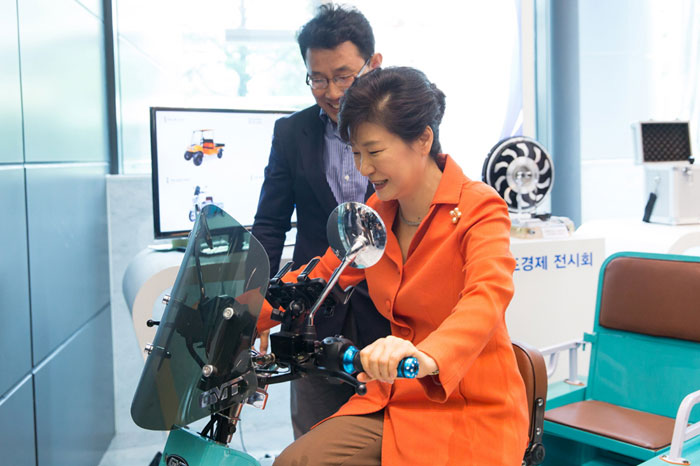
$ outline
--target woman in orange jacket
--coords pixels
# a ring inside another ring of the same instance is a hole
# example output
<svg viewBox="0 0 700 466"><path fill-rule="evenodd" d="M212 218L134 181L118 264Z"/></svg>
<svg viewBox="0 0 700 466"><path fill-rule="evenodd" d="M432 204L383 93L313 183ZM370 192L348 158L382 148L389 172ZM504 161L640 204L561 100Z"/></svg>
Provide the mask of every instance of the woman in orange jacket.
<svg viewBox="0 0 700 466"><path fill-rule="evenodd" d="M490 186L468 179L450 157L441 153L437 132L446 106L444 95L420 71L409 68L378 69L358 79L346 93L339 116L341 136L352 144L356 167L374 184L376 192L367 202L382 218L388 230L386 252L377 264L367 269L346 269L339 282L343 288L366 278L374 305L391 323L392 335L378 340L360 352L364 371L357 378L367 383L367 395L352 397L339 411L288 447L275 461L275 465L501 465L520 466L527 443L527 402L503 315L513 293L512 275L515 265L509 249L510 221L505 203ZM409 355L417 358L421 367L416 379L396 379L398 362ZM328 279L339 261L329 249L311 275ZM259 329L273 325L263 316Z"/></svg>

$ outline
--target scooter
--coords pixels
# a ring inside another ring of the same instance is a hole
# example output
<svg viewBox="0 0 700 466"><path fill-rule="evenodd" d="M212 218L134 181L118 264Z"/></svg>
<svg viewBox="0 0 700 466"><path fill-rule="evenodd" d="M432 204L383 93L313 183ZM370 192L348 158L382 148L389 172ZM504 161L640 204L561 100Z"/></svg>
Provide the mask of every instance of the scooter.
<svg viewBox="0 0 700 466"><path fill-rule="evenodd" d="M348 300L353 288L342 290L336 283L347 266L362 268L373 266L383 255L386 242L386 228L376 212L364 204L351 202L342 204L333 211L327 223L329 245L342 262L327 281L308 277L319 260L311 261L294 282L284 282L283 277L294 265L290 262L269 280L269 260L262 246L253 235L217 205L204 205L189 237L185 254L161 321L146 324L158 326L154 341L147 348L148 356L132 403L131 414L136 424L145 429L170 431L163 453L150 464L166 466L261 466L251 455L228 447L245 404L265 409L268 385L305 377L323 376L354 386L356 394L365 395L367 388L354 376L362 370L358 349L350 340L340 335L318 341L314 321L317 312L332 313L336 305ZM281 322L281 331L270 335L271 352L263 355L253 349L257 321L265 299L273 306L272 319ZM414 378L418 372L418 361L410 356L399 363L399 377ZM193 432L188 425L209 416L209 421L200 433Z"/></svg>

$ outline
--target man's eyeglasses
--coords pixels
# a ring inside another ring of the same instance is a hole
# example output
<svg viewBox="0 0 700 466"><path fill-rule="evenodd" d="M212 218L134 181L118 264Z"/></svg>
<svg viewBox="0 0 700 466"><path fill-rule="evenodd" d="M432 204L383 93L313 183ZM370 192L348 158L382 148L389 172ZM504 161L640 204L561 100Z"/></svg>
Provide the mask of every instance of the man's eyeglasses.
<svg viewBox="0 0 700 466"><path fill-rule="evenodd" d="M357 73L343 76L336 76L331 79L337 88L346 89L350 87L356 78L360 77L371 60L371 58L366 61L362 67ZM314 90L323 90L329 87L329 80L324 77L312 77L307 74L306 79L306 84L310 86Z"/></svg>

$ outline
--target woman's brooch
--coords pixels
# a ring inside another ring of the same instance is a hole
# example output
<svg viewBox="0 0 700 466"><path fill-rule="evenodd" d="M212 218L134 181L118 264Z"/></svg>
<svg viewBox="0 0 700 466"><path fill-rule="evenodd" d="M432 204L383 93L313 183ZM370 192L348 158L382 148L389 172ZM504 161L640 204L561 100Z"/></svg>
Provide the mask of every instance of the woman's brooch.
<svg viewBox="0 0 700 466"><path fill-rule="evenodd" d="M461 210L460 212L459 208L455 207L454 209L449 212L451 217L452 217L452 223L455 224L457 223L459 219L462 215Z"/></svg>

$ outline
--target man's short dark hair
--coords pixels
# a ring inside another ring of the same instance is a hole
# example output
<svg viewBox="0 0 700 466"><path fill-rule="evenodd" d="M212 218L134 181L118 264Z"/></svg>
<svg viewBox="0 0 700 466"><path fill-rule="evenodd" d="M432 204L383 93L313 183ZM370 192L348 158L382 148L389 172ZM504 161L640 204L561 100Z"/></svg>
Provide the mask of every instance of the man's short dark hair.
<svg viewBox="0 0 700 466"><path fill-rule="evenodd" d="M368 21L363 14L354 8L328 4L323 4L319 8L315 17L305 24L298 33L297 39L303 60L306 61L306 51L310 48L333 49L342 43L348 41L352 42L358 49L361 56L366 60L370 59L374 54L375 41L372 29Z"/></svg>

